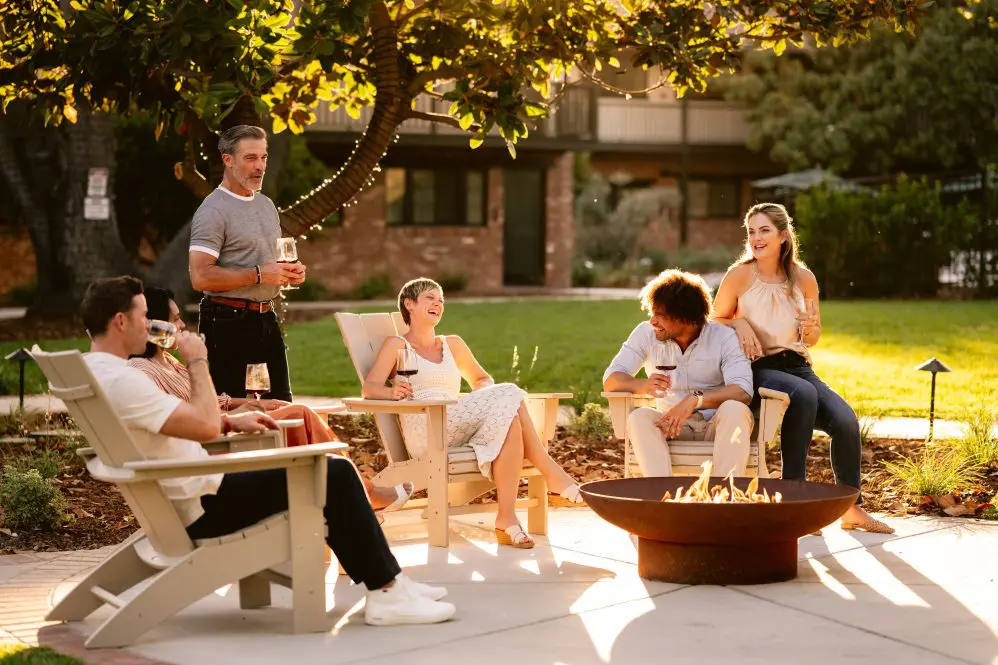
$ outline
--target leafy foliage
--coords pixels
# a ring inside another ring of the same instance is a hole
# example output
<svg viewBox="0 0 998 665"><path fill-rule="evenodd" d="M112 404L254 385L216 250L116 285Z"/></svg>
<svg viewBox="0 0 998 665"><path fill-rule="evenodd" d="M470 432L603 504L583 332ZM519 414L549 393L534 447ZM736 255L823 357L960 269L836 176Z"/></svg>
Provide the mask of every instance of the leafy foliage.
<svg viewBox="0 0 998 665"><path fill-rule="evenodd" d="M870 193L819 188L797 198L796 221L804 257L817 277L823 293L831 297L933 296L938 286L938 270L951 262L953 253L967 244L975 219L965 205L943 206L939 188L924 181L915 181L902 176L895 184Z"/></svg>
<svg viewBox="0 0 998 665"><path fill-rule="evenodd" d="M998 467L998 438L994 433L994 429L998 422L998 414L983 401L976 408L969 411L965 417L965 436L953 441L953 448L977 466L987 468L993 468Z"/></svg>
<svg viewBox="0 0 998 665"><path fill-rule="evenodd" d="M52 480L46 479L35 469L24 471L7 465L0 476L0 507L4 512L4 525L11 529L30 528L48 529L57 527L61 523L65 504L64 499Z"/></svg>
<svg viewBox="0 0 998 665"><path fill-rule="evenodd" d="M914 497L929 496L942 496L973 484L979 477L972 462L964 456L953 450L941 450L928 448L918 457L905 457L900 463L884 462L884 466L910 496Z"/></svg>
<svg viewBox="0 0 998 665"><path fill-rule="evenodd" d="M612 423L607 408L597 403L587 403L581 413L573 418L568 428L569 433L584 443L591 444L608 439L613 436Z"/></svg>
<svg viewBox="0 0 998 665"><path fill-rule="evenodd" d="M917 36L875 27L870 40L848 46L808 49L796 52L793 58L774 58L771 54L755 53L747 60L745 74L726 83L727 97L747 103L752 147L767 150L773 159L798 170L818 163L834 171L875 174L896 170L938 170L944 168L979 168L998 159L998 126L994 121L998 100L998 36L994 18L998 13L998 0L944 0L921 21Z"/></svg>

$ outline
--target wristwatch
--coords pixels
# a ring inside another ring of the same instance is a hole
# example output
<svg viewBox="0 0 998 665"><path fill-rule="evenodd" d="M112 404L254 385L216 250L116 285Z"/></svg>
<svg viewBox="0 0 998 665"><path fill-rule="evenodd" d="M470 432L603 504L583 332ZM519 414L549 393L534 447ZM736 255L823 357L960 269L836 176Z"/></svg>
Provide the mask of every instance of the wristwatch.
<svg viewBox="0 0 998 665"><path fill-rule="evenodd" d="M702 407L704 399L704 391L699 389L694 389L689 393L696 398L696 402L694 410L700 409Z"/></svg>

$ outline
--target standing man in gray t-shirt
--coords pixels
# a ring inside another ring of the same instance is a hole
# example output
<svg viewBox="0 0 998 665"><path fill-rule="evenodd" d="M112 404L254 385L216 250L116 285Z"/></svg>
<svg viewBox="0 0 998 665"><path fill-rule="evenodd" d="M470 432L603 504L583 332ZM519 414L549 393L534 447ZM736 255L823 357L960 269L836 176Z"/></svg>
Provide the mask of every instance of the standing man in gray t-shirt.
<svg viewBox="0 0 998 665"><path fill-rule="evenodd" d="M271 387L268 398L288 401L292 399L285 343L272 303L282 285L296 285L305 282L305 266L299 263L276 263L277 241L281 234L278 211L272 201L260 192L267 163L267 133L260 127L238 125L223 132L218 143L225 169L221 184L203 202L193 217L189 258L190 275L194 289L205 292L200 308L199 332L205 335L211 375L217 390L232 397L245 397L246 364L264 363L268 365Z"/></svg>

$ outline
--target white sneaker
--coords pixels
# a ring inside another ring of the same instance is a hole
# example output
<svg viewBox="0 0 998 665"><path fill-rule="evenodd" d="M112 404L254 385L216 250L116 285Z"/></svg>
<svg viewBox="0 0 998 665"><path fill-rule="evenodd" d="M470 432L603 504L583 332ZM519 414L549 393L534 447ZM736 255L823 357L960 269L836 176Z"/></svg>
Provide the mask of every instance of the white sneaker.
<svg viewBox="0 0 998 665"><path fill-rule="evenodd" d="M392 587L368 591L366 595L365 622L370 625L384 626L391 625L440 623L449 619L457 612L455 606L449 603L433 600L419 594L411 585L416 584L400 575Z"/></svg>
<svg viewBox="0 0 998 665"><path fill-rule="evenodd" d="M433 586L413 580L405 575L400 573L396 578L396 583L406 584L415 594L435 601L440 600L445 597L448 593L447 589L443 587Z"/></svg>

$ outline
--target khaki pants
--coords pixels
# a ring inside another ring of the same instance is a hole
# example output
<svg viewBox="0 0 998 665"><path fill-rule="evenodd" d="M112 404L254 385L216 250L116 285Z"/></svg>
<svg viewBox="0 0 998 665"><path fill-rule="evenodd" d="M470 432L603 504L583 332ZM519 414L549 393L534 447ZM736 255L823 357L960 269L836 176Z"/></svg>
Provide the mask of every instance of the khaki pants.
<svg viewBox="0 0 998 665"><path fill-rule="evenodd" d="M730 400L721 404L710 421L706 421L700 413L696 412L685 423L676 440L714 441L712 476L725 476L734 469L734 476L745 476L754 421L750 408L741 402ZM664 414L656 409L643 407L633 410L628 417L628 429L629 437L643 475L647 477L674 475L667 441L663 433L655 424Z"/></svg>

